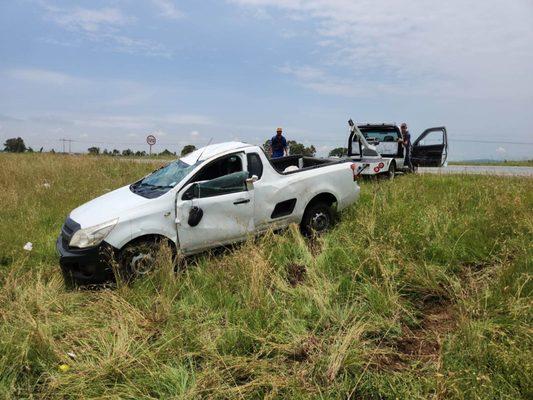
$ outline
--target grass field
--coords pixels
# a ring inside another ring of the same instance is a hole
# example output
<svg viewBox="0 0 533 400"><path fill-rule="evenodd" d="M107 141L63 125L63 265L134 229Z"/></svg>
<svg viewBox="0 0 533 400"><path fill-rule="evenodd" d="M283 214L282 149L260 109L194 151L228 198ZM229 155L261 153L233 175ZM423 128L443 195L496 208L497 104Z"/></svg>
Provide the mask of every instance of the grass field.
<svg viewBox="0 0 533 400"><path fill-rule="evenodd" d="M404 176L392 182L363 183L360 201L341 215L341 220L334 230L313 243L305 242L295 228L278 235L270 234L217 257L202 256L175 275L168 254L161 254L158 271L132 286L119 285L116 290L65 291L53 247L64 218L73 207L139 177L151 170L154 165L101 158L42 155L0 155L0 398L76 399L81 398L131 399L146 398L445 399L533 399L533 314L532 299L533 179L469 176ZM34 243L31 253L22 249L26 241Z"/></svg>

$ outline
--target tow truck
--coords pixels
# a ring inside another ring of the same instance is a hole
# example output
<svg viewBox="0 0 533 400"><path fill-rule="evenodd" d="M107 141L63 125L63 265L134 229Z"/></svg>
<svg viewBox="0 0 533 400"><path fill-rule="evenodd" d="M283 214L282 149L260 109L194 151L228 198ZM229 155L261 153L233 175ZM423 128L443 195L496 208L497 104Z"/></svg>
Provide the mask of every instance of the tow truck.
<svg viewBox="0 0 533 400"><path fill-rule="evenodd" d="M410 171L404 163L404 148L400 142L401 132L398 126L394 124L355 124L351 118L348 122L350 129L348 144L348 156L356 163L356 176L371 177L380 177L392 180L397 173L417 172L418 167L441 167L446 164L448 149L447 132L445 126L428 128L412 143L411 160L414 170Z"/></svg>

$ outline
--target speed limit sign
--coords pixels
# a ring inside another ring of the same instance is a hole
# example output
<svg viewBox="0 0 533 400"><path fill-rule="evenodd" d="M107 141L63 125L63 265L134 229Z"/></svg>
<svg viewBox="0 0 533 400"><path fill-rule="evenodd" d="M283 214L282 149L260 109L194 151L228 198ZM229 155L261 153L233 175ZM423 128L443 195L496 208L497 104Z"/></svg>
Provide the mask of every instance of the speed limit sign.
<svg viewBox="0 0 533 400"><path fill-rule="evenodd" d="M156 137L153 135L148 135L146 139L146 140L149 145L149 153L151 156L152 150L152 146L156 144Z"/></svg>
<svg viewBox="0 0 533 400"><path fill-rule="evenodd" d="M146 139L147 143L151 146L156 144L156 137L153 135L148 135Z"/></svg>

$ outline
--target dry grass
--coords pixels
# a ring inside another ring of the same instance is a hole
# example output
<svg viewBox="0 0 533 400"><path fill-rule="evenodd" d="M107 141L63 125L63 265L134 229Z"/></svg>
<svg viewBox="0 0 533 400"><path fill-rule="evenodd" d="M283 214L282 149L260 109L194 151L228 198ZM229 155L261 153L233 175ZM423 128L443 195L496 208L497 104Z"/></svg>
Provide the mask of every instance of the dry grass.
<svg viewBox="0 0 533 400"><path fill-rule="evenodd" d="M532 280L533 182L528 179L438 176L412 176L385 183L363 185L362 201L342 214L342 220L332 232L312 243L305 242L295 227L280 235L270 234L218 256L205 255L189 262L181 272L175 274L168 251L160 255L157 272L132 286L120 285L116 290L70 291L64 290L53 245L67 211L97 195L131 181L152 169L150 165L91 158L41 155L0 156L0 219L3 225L0 234L0 398L312 398L459 398L532 398ZM34 250L28 253L21 248L27 241L33 242ZM58 369L64 363L69 371Z"/></svg>

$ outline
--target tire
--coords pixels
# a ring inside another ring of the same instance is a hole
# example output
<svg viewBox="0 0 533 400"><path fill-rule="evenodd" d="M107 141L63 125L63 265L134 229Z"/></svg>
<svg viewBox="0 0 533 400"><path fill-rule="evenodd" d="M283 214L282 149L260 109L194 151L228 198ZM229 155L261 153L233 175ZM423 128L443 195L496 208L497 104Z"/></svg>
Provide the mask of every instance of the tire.
<svg viewBox="0 0 533 400"><path fill-rule="evenodd" d="M306 236L311 236L314 234L321 234L330 229L334 221L332 207L326 203L322 202L320 202L309 205L304 214L301 224L301 231Z"/></svg>
<svg viewBox="0 0 533 400"><path fill-rule="evenodd" d="M149 238L132 242L124 247L120 252L119 259L119 273L122 279L129 282L147 275L153 271L156 264L156 260L161 247L167 243L167 239L157 238Z"/></svg>
<svg viewBox="0 0 533 400"><path fill-rule="evenodd" d="M394 161L393 161L390 163L389 170L381 174L382 177L387 180L393 180L395 176L396 172L396 165Z"/></svg>

